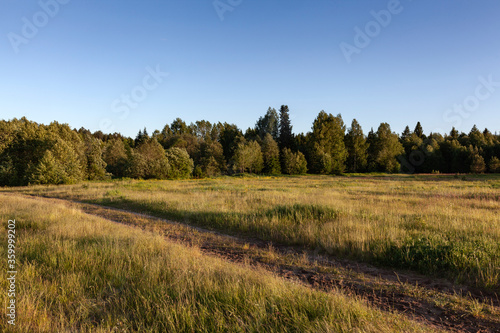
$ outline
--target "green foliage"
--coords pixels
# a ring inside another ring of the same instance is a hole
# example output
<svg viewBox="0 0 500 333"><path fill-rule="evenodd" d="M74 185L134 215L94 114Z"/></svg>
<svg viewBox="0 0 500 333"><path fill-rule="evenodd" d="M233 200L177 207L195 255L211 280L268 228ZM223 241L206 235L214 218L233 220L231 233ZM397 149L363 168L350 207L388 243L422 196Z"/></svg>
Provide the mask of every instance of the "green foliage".
<svg viewBox="0 0 500 333"><path fill-rule="evenodd" d="M422 139L426 138L425 137L423 133L423 129L420 122L417 122L416 126L414 130L414 134L419 138Z"/></svg>
<svg viewBox="0 0 500 333"><path fill-rule="evenodd" d="M399 171L400 165L396 158L404 153L404 149L400 142L397 134L392 132L389 124L385 123L381 123L375 135L370 144L372 156L373 166L377 171L394 173Z"/></svg>
<svg viewBox="0 0 500 333"><path fill-rule="evenodd" d="M237 147L234 154L233 159L233 171L242 173L244 172L255 173L259 173L264 169L264 164L263 155L259 143L255 141L250 141L248 142L240 142Z"/></svg>
<svg viewBox="0 0 500 333"><path fill-rule="evenodd" d="M282 150L285 148L293 148L293 143L294 139L293 136L292 127L289 116L289 109L287 105L282 105L279 112L280 116L279 129L279 138L278 142L280 150Z"/></svg>
<svg viewBox="0 0 500 333"><path fill-rule="evenodd" d="M486 165L484 159L479 153L477 149L477 148L472 149L472 147L470 147L471 153L470 162L471 160L470 167L470 172L475 173L484 173L486 170Z"/></svg>
<svg viewBox="0 0 500 333"><path fill-rule="evenodd" d="M456 242L456 235L428 236L414 235L408 237L399 244L392 242L379 257L377 261L392 267L412 269L427 274L444 274L450 277L480 276L486 273L493 262L497 261L500 254L498 245L493 242L484 240L477 240L471 236ZM483 287L490 288L495 286L496 281L482 280L484 281L473 281ZM486 274L496 273L491 271Z"/></svg>
<svg viewBox="0 0 500 333"><path fill-rule="evenodd" d="M29 183L34 184L66 184L75 183L82 180L84 173L82 169L77 155L73 149L65 142L59 139L51 149L45 151L44 155L36 164L32 164L30 168L28 168L29 179Z"/></svg>
<svg viewBox="0 0 500 333"><path fill-rule="evenodd" d="M216 141L207 140L202 142L199 146L198 152L194 157L196 168L196 177L211 177L220 175L221 173L225 171L225 160L223 152L223 148L221 144Z"/></svg>
<svg viewBox="0 0 500 333"><path fill-rule="evenodd" d="M266 134L270 134L273 140L278 140L279 128L279 117L276 109L269 107L268 111L264 117L260 117L257 122L255 128L257 132L261 139L265 138Z"/></svg>
<svg viewBox="0 0 500 333"><path fill-rule="evenodd" d="M304 155L300 152L295 153L286 147L283 151L283 164L284 168L282 169L283 173L291 175L304 174L307 172L307 162Z"/></svg>
<svg viewBox="0 0 500 333"><path fill-rule="evenodd" d="M490 172L495 173L500 173L500 160L498 157L494 156L495 157L492 157L489 163L489 168Z"/></svg>
<svg viewBox="0 0 500 333"><path fill-rule="evenodd" d="M340 214L338 211L329 207L311 204L295 204L293 205L280 205L275 207L267 212L266 211L266 215L270 218L276 217L281 220L289 220L299 224L307 222L314 221L333 220L338 218Z"/></svg>
<svg viewBox="0 0 500 333"><path fill-rule="evenodd" d="M124 143L121 139L111 139L106 145L103 154L103 159L106 164L106 171L110 173L115 177L121 178L126 176L129 165L129 157L131 154L130 148L128 148L128 153L126 147Z"/></svg>
<svg viewBox="0 0 500 333"><path fill-rule="evenodd" d="M277 142L273 138L271 134L267 133L264 136L262 143L262 151L264 163L264 173L271 174L280 174L281 172L280 162L279 155L279 148Z"/></svg>
<svg viewBox="0 0 500 333"><path fill-rule="evenodd" d="M312 173L325 174L339 174L345 171L353 172L468 173L500 172L500 136L485 129L482 133L475 125L468 134L460 133L454 128L444 137L438 133L424 134L419 122L412 133L407 125L400 138L391 131L389 124L383 122L375 133L372 129L365 138L359 123L354 119L347 134L341 115L333 116L322 111L315 120L311 132L293 135L287 105L282 105L279 114L272 107L257 122L255 128L247 130L244 137L236 125L225 123L212 124L204 119L188 125L179 118L150 136L145 129L140 131L135 140L117 134L92 133L84 128L73 130L67 125L54 122L49 125L41 125L23 118L0 122L0 186L27 185L31 183L60 183L77 182L85 179L100 180L109 177L167 178L188 177L192 174L196 177L210 177L233 172L243 172L275 174L284 173L303 173L309 165ZM179 167L172 168L160 146L164 149L176 148L186 151L196 168L190 167L189 159L177 154L170 156L173 162L180 158ZM293 152L299 150L300 154L284 156L286 148ZM307 162L301 161L304 154Z"/></svg>
<svg viewBox="0 0 500 333"><path fill-rule="evenodd" d="M88 180L105 180L108 176L106 173L106 163L103 159L103 155L102 148L103 144L100 140L90 136L89 134L84 137L85 147L85 154L87 162L85 175Z"/></svg>
<svg viewBox="0 0 500 333"><path fill-rule="evenodd" d="M313 129L310 142L311 148L311 154L312 170L317 173L328 174L332 173L339 174L345 170L345 162L347 158L347 152L344 141L345 127L341 115L334 116L323 111L321 111L318 115L313 124Z"/></svg>
<svg viewBox="0 0 500 333"><path fill-rule="evenodd" d="M60 184L64 183L65 177L63 174L63 170L57 162L50 150L47 150L42 158L32 172L30 179L33 184Z"/></svg>
<svg viewBox="0 0 500 333"><path fill-rule="evenodd" d="M10 124L3 124L11 127L11 137L8 143L0 153L0 185L27 185L31 183L45 182L48 178L58 183L71 183L83 180L86 161L83 142L78 134L70 129L68 125L62 125L55 122L47 126L28 121L24 119L20 121L14 121ZM57 170L61 175L44 177L41 173L45 167L49 170Z"/></svg>
<svg viewBox="0 0 500 333"><path fill-rule="evenodd" d="M361 127L355 118L354 119L348 132L345 137L345 143L348 155L346 164L349 172L353 172L364 171L367 165L367 149L368 145L367 143Z"/></svg>
<svg viewBox="0 0 500 333"><path fill-rule="evenodd" d="M142 131L140 129L134 141L134 145L137 146L138 146L148 141L150 138L146 128Z"/></svg>
<svg viewBox="0 0 500 333"><path fill-rule="evenodd" d="M172 147L174 148L169 148L166 152L166 156L168 164L170 167L168 173L168 178L175 179L182 179L189 178L192 174L194 163L185 149L178 148Z"/></svg>
<svg viewBox="0 0 500 333"><path fill-rule="evenodd" d="M212 130L213 126L210 122L205 120L200 120L202 121L197 121L189 126L189 130L191 134L192 134L201 140L203 140L207 141L212 140Z"/></svg>
<svg viewBox="0 0 500 333"><path fill-rule="evenodd" d="M219 143L222 145L224 157L226 161L230 161L234 154L238 143L236 139L242 136L241 130L237 126L233 124L225 123L221 125L219 139Z"/></svg>
<svg viewBox="0 0 500 333"><path fill-rule="evenodd" d="M132 151L130 164L128 172L128 177L148 179L150 178L163 179L167 179L171 168L164 149L155 139L150 139L144 142Z"/></svg>
<svg viewBox="0 0 500 333"><path fill-rule="evenodd" d="M486 142L484 134L474 125L470 132L468 136L469 140L469 143L475 147L482 147L486 145Z"/></svg>
<svg viewBox="0 0 500 333"><path fill-rule="evenodd" d="M170 128L173 134L176 135L180 135L188 133L188 128L185 122L180 118L176 118L172 123L170 126Z"/></svg>

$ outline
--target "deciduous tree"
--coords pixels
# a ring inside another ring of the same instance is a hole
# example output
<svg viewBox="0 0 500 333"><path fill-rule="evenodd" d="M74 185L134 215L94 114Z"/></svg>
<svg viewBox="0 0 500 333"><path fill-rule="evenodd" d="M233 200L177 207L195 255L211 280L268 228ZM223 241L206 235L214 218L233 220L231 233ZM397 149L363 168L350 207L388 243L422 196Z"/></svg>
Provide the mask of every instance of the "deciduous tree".
<svg viewBox="0 0 500 333"><path fill-rule="evenodd" d="M347 160L347 168L349 172L354 172L365 171L367 164L367 151L368 145L367 143L361 127L355 118L353 120L351 126L347 133L345 137L345 143L348 155Z"/></svg>

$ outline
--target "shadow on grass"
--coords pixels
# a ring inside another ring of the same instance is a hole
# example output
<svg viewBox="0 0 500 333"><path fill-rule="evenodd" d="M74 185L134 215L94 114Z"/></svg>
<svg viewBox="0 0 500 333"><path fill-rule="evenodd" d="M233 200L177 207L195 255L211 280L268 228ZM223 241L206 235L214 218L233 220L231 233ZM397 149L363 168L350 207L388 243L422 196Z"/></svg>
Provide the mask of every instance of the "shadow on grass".
<svg viewBox="0 0 500 333"><path fill-rule="evenodd" d="M334 222L341 216L340 212L332 208L316 205L280 205L268 210L245 213L208 211L198 212L178 209L162 203L145 203L137 202L121 197L86 201L90 203L132 211L187 224L232 235L258 239L264 241L271 241L275 244L297 246L333 255L365 262L385 267L413 270L428 276L443 277L455 283L463 283L473 287L496 292L500 291L500 246L488 238L465 237L459 234L432 235L426 237L416 234L397 242L389 240L371 240L364 246L365 250L355 246L347 248L333 245L328 248L323 247L318 237L311 237L303 234L303 224L310 225L311 220L315 222L314 227L320 232L322 223Z"/></svg>

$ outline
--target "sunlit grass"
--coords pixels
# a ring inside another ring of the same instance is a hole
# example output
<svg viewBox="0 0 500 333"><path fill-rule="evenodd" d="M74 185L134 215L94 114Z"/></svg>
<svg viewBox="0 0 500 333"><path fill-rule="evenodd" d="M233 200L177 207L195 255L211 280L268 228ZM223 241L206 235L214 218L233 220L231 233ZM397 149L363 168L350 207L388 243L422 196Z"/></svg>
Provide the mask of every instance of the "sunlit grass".
<svg viewBox="0 0 500 333"><path fill-rule="evenodd" d="M176 181L142 181L130 180L57 187L36 187L23 189L31 193L80 200L145 212L179 221L233 233L242 233L281 243L308 247L332 254L392 267L413 269L426 274L444 276L451 280L483 288L498 290L500 285L500 179L498 175L454 177L450 176L385 176L381 175L361 176L353 175L349 177L310 176L304 177L253 177Z"/></svg>
<svg viewBox="0 0 500 333"><path fill-rule="evenodd" d="M8 325L4 311L0 317L0 331L8 332L220 332L428 332L433 330L401 317L369 308L364 302L349 298L337 292L324 293L276 278L268 273L203 255L199 250L170 243L160 236L91 216L59 204L50 204L16 196L0 194L0 218L6 226L6 220L15 218L17 226L18 316L15 329ZM4 309L8 298L3 292L0 297ZM8 283L3 278L0 285L4 291ZM2 236L1 245L5 251L6 241Z"/></svg>

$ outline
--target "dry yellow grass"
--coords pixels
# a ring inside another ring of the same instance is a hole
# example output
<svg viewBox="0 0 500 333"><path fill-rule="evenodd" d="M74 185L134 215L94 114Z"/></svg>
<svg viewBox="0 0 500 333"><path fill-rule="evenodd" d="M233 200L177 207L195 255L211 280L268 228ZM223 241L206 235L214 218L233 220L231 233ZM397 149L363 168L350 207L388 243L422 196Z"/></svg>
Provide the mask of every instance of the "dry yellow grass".
<svg viewBox="0 0 500 333"><path fill-rule="evenodd" d="M13 195L0 194L0 219L4 221L15 218L18 243L18 290L17 302L18 316L15 329L8 325L4 311L1 317L0 330L4 332L161 332L284 332L427 332L431 329L396 315L381 312L370 308L363 302L349 298L338 292L327 294L276 278L268 273L203 255L197 249L184 247L170 243L160 236L91 216L59 204L50 204ZM7 297L4 292L0 297L2 305L6 305ZM3 278L0 285L4 291L7 283ZM0 243L5 250L6 242L3 236Z"/></svg>
<svg viewBox="0 0 500 333"><path fill-rule="evenodd" d="M33 187L20 190L24 192L85 201L140 211L227 232L244 233L281 243L299 245L322 250L328 253L395 267L413 269L428 274L444 275L453 281L466 283L483 288L498 290L500 281L500 178L496 176L477 176L473 179L465 180L451 176L414 176L397 175L381 177L331 177L327 176L222 178L202 180L170 181L138 181L134 180L55 187Z"/></svg>

